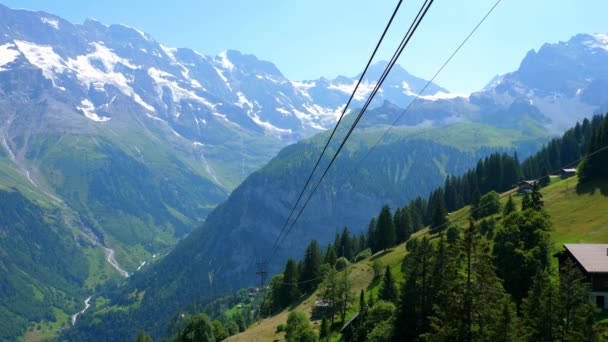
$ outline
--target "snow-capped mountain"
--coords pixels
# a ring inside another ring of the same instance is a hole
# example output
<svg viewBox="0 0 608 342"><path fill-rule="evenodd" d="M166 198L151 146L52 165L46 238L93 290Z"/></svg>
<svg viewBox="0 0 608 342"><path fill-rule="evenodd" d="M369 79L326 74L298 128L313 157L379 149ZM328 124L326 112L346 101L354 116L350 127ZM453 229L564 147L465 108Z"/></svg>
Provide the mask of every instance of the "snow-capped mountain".
<svg viewBox="0 0 608 342"><path fill-rule="evenodd" d="M575 122L598 112L602 112L608 109L608 34L579 34L566 41L550 44L545 44L537 51L533 50L529 51L516 71L497 76L480 92L472 94L469 99L469 103L485 108L486 115L476 116L481 120L492 121L505 114L512 116L525 112L540 122L552 132L560 132ZM491 108L498 109L493 112Z"/></svg>
<svg viewBox="0 0 608 342"><path fill-rule="evenodd" d="M232 50L211 57L186 48L170 48L156 41L148 34L124 25L105 25L93 19L75 25L53 14L11 9L0 5L0 186L17 188L37 195L79 215L88 232L92 232L99 241L111 241L112 245L126 250L140 244L148 254L166 248L201 223L209 212L218 204L250 173L264 164L288 143L313 135L332 126L343 109L357 78L342 77L300 82L289 80L272 63ZM403 105L427 83L397 66L378 96L380 106L386 100ZM354 108L361 105L386 63L381 62L372 67L355 98ZM117 258L129 270L138 265L128 250ZM427 93L445 95L446 90L431 83Z"/></svg>
<svg viewBox="0 0 608 342"><path fill-rule="evenodd" d="M319 132L333 125L355 85L355 78L339 77L333 80L323 79L305 82L291 82L271 63L230 50L215 56L206 56L189 49L169 48L157 42L147 34L136 29L121 25L107 26L90 18L81 25L74 25L56 16L39 12L17 11L2 7L0 13L3 23L0 29L1 70L8 71L30 67L38 68L52 85L53 93L71 103L72 108L90 120L101 123L115 119L116 100L129 102L130 111L135 111L151 120L162 121L178 134L190 140L205 140L202 127L213 121L279 137L284 140L291 141ZM387 81L377 101L388 99L402 105L427 83L397 66ZM355 98L356 107L375 86L372 80L376 79L386 63L381 62L374 66ZM428 93L448 93L444 89L432 84Z"/></svg>

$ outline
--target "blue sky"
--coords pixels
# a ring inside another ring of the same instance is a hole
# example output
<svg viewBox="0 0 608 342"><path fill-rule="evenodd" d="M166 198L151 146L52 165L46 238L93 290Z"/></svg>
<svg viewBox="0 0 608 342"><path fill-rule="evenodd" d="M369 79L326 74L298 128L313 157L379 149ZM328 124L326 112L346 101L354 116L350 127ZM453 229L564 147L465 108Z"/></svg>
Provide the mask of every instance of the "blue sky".
<svg viewBox="0 0 608 342"><path fill-rule="evenodd" d="M2 4L10 7L47 11L79 24L89 17L93 17L109 25L119 23L135 27L149 33L158 41L168 46L192 48L202 53L214 55L226 49L235 49L272 62L290 79L301 80L342 75L353 76L361 71L397 1L393 0L370 1L356 0L231 0L213 1L189 0L169 1L115 0L93 1L71 0L0 0ZM501 4L462 51L435 81L452 92L469 92L479 90L496 74L515 70L529 49L538 49L543 43L565 40L578 33L608 32L606 16L608 12L608 0L502 0ZM495 0L437 0L399 62L410 72L427 80L437 69L489 8L494 4ZM405 0L398 18L381 54L387 60L423 0Z"/></svg>

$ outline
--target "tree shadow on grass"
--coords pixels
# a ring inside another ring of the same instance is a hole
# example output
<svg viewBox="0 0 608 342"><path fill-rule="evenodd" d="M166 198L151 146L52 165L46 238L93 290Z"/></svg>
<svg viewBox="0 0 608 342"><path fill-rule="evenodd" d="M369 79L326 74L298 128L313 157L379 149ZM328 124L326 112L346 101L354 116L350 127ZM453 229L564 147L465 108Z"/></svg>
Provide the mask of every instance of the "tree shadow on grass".
<svg viewBox="0 0 608 342"><path fill-rule="evenodd" d="M581 195L584 194L595 194L596 191L598 191L604 196L608 196L608 181L599 181L595 180L597 181L592 181L584 183L578 183L576 187L577 194Z"/></svg>

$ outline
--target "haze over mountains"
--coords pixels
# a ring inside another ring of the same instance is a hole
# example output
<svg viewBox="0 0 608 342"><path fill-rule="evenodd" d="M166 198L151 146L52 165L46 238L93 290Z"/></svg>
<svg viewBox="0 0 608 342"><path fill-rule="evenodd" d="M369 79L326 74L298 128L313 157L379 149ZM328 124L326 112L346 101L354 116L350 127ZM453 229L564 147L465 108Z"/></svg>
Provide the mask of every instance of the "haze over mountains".
<svg viewBox="0 0 608 342"><path fill-rule="evenodd" d="M20 287L20 297L31 296L45 314L11 309L9 296L0 298L6 317L18 318L19 324L46 319L52 314L46 300L60 292L66 299L56 306L67 312L77 312L80 304L102 280L94 279L90 266L104 257L100 246L115 248L118 262L131 274L161 253L165 255L182 237L189 236L165 259L124 287L148 292L141 307L151 309L162 296L172 300L171 310L226 286L235 287L252 283L251 267L257 256L265 253L282 224L327 134L322 132L334 125L359 76L301 81L287 80L273 64L231 49L217 56L206 56L189 49L165 47L145 33L123 25L106 25L91 19L78 26L48 13L8 9L0 4L0 191L6 200L17 198L34 218L28 229L13 231L13 243L0 233L0 246L4 255L2 273L12 275L23 269L31 270L4 284L8 293ZM552 133L559 132L585 116L608 109L608 34L578 35L566 42L546 45L526 55L518 70L497 77L482 90L472 94L453 94L433 83L382 144L355 170L375 141L427 83L398 66L391 73L357 133L309 209L309 214L294 234L303 241L316 237L327 241L343 224L358 232L383 203L399 205L442 184L446 175L464 171L479 158L495 150L518 151L522 157L534 151ZM37 229L48 225L54 228L37 245L53 244L58 267L52 279L30 260L34 250L19 255L8 253L16 240L26 244ZM369 70L351 108L360 107L386 63L378 62ZM304 245L290 240L280 255L299 255ZM193 273L199 286L190 292L185 289ZM226 262L217 263L227 250L233 251ZM351 182L343 178L354 170ZM280 149L305 138L312 138L291 146ZM71 265L64 258L79 260ZM119 277L111 268L106 273ZM32 294L42 292L42 300ZM143 317L142 309L133 317Z"/></svg>

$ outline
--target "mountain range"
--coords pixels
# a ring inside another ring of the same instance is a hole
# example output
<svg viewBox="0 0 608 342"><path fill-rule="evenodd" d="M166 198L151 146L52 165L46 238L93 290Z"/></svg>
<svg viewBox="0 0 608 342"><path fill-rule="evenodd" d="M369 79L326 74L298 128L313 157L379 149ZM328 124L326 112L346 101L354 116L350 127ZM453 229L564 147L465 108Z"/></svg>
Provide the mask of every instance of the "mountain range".
<svg viewBox="0 0 608 342"><path fill-rule="evenodd" d="M35 250L13 254L15 241L30 242L35 231L12 228L11 240L0 231L1 270L12 280L3 283L0 309L20 330L31 322L51 319L54 307L63 312L75 312L80 302L104 283L112 284L125 275L138 273L112 298L111 305L121 305L127 290L145 291L141 309L132 315L139 322L175 314L181 305L212 293L253 283L252 263L265 256L323 143L360 76L300 81L287 80L274 64L231 49L216 56L206 56L190 49L166 47L144 32L122 25L105 25L93 19L75 25L53 14L11 9L0 5L0 190L2 197L21 201L35 224L20 224L24 227L53 227L37 245L41 250L52 244L58 269L53 279L34 260ZM325 243L343 224L358 232L382 204L400 205L418 195L424 195L443 182L446 175L462 172L480 157L497 150L530 154L552 134L562 131L579 119L608 108L608 34L578 35L567 41L546 45L526 55L517 71L495 77L483 90L470 94L454 94L433 83L376 148L375 142L428 83L396 65L350 143L311 204L307 215L281 251L281 257L299 255L304 245L297 242L315 237ZM355 96L351 111L362 105L387 62L374 63ZM10 309L15 297L32 299L23 308L39 307L38 312ZM166 313L154 315L152 306L171 301ZM197 289L187 287L196 278ZM48 298L60 298L51 306ZM84 315L82 324L94 316ZM224 260L226 250L235 250ZM28 275L15 277L17 270Z"/></svg>

